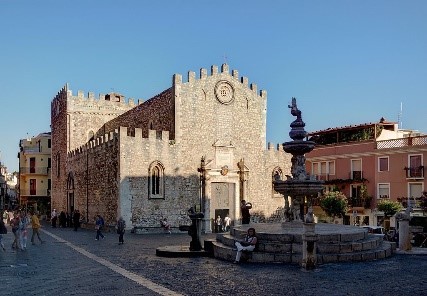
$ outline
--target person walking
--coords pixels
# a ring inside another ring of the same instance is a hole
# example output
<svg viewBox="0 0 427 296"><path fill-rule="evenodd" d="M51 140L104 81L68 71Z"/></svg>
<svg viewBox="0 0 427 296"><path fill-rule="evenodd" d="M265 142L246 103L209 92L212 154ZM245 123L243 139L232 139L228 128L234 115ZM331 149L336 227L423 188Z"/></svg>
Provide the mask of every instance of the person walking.
<svg viewBox="0 0 427 296"><path fill-rule="evenodd" d="M56 224L58 217L58 215L56 209L53 209L52 213L51 214L51 219L52 227L55 228L56 228Z"/></svg>
<svg viewBox="0 0 427 296"><path fill-rule="evenodd" d="M4 219L0 220L0 245L4 252L5 250L6 252L6 249L3 242L3 234L7 234L7 230L4 220L2 220Z"/></svg>
<svg viewBox="0 0 427 296"><path fill-rule="evenodd" d="M117 227L116 225L117 231L117 232L119 235L119 244L123 244L124 242L124 238L123 238L125 231L126 224L122 216L120 216L118 221L117 222Z"/></svg>
<svg viewBox="0 0 427 296"><path fill-rule="evenodd" d="M224 231L227 232L230 230L231 223L231 219L228 214L227 214L225 218L224 219Z"/></svg>
<svg viewBox="0 0 427 296"><path fill-rule="evenodd" d="M41 244L45 242L41 239L39 229L40 231L41 225L38 216L38 212L33 212L31 217L32 233L31 241L32 245L35 245L35 237L37 234L37 237Z"/></svg>
<svg viewBox="0 0 427 296"><path fill-rule="evenodd" d="M14 236L14 240L12 244L12 249L20 249L19 244L19 239L20 233L19 229L20 219L20 213L19 211L15 213L14 214L13 219L11 219L10 223L12 230L12 232Z"/></svg>
<svg viewBox="0 0 427 296"><path fill-rule="evenodd" d="M27 246L28 232L28 226L30 222L27 214L23 210L21 213L21 216L19 224L19 237L20 247L22 251L25 251Z"/></svg>
<svg viewBox="0 0 427 296"><path fill-rule="evenodd" d="M77 230L80 226L80 214L79 210L75 210L73 216L73 221L74 231L78 231Z"/></svg>
<svg viewBox="0 0 427 296"><path fill-rule="evenodd" d="M104 224L104 221L102 217L98 214L95 218L95 222L96 236L95 240L99 240L100 236L103 240L105 237L102 233L102 229Z"/></svg>
<svg viewBox="0 0 427 296"><path fill-rule="evenodd" d="M220 215L218 215L215 222L215 232L218 233L222 232L222 219Z"/></svg>

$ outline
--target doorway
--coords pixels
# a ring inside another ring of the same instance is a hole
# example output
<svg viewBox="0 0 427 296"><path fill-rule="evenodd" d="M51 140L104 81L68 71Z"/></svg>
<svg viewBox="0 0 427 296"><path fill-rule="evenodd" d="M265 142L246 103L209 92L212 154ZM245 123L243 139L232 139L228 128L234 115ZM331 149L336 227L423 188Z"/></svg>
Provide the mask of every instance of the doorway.
<svg viewBox="0 0 427 296"><path fill-rule="evenodd" d="M229 209L215 209L215 215L213 220L214 224L212 229L214 229L216 233L219 233L224 232L224 218L229 215ZM222 225L218 226L217 221L218 215L221 219L221 224Z"/></svg>

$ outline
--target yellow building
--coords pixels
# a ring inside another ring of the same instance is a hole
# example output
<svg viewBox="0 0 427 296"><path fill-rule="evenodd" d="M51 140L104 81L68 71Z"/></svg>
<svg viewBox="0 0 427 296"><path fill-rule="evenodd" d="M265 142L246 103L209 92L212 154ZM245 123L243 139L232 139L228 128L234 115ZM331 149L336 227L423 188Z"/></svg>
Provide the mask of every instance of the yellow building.
<svg viewBox="0 0 427 296"><path fill-rule="evenodd" d="M51 132L42 133L35 137L28 139L20 139L19 166L19 201L21 207L33 208L37 210L42 214L46 214L46 211L50 211L51 185Z"/></svg>

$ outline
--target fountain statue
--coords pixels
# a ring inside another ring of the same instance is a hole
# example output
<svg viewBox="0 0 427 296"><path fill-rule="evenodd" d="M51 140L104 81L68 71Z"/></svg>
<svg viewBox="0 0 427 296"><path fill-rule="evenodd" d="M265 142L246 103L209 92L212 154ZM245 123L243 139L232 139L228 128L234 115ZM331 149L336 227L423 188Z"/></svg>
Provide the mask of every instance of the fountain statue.
<svg viewBox="0 0 427 296"><path fill-rule="evenodd" d="M283 147L285 152L292 154L291 163L292 161L291 172L292 176L287 176L286 180L275 179L274 184L274 189L284 195L285 199L285 221L283 225L285 227L289 226L286 221L291 221L294 223L299 223L303 222L303 231L302 235L303 245L303 255L301 265L308 269L314 268L316 264L316 241L319 239L315 232L314 216L312 206L312 199L317 197L319 193L323 190L323 181L317 181L314 177L307 174L305 166L305 154L313 150L315 146L315 142L303 140L307 134L304 128L305 124L302 119L302 114L297 106L296 99L292 97L292 104L288 106L291 110L291 114L297 118L290 124L291 129L289 135L293 141L283 143ZM288 197L291 199L291 214L290 211ZM304 215L306 207L308 211Z"/></svg>
<svg viewBox="0 0 427 296"><path fill-rule="evenodd" d="M316 224L314 220L314 208L311 203L323 189L323 181L319 181L305 171L305 154L313 150L316 144L312 141L304 140L307 135L301 112L298 108L296 99L292 97L292 102L289 106L291 114L297 118L290 124L291 130L289 134L292 140L283 144L284 151L292 155L291 175L286 175L286 180L282 180L280 174L275 174L273 183L275 191L282 193L285 199L286 220L281 223L262 223L253 221L249 224L235 225L226 233L218 233L215 240L204 240L205 250L201 251L200 237L197 230L202 217L195 216L197 224L192 224L192 231L188 233L194 238L189 249L185 249L189 256L203 256L207 255L226 260L234 260L236 256L235 241L240 240L242 236L246 235L249 228L254 227L257 233L257 248L252 252L250 261L264 263L287 263L298 264L307 269L314 269L317 265L327 263L374 260L386 258L393 255L393 245L379 237L368 233L366 229L350 225L343 225L324 223ZM156 254L167 256L180 256L184 251L176 251L177 246L167 246L156 250ZM181 230L187 230L188 225L184 228L180 227Z"/></svg>
<svg viewBox="0 0 427 296"><path fill-rule="evenodd" d="M307 208L311 208L311 202L312 198L316 198L323 189L323 181L317 181L314 177L307 174L305 166L305 154L313 150L316 142L303 140L307 134L304 129L305 125L302 119L301 111L297 107L296 99L292 97L292 104L288 106L291 110L291 114L297 118L290 124L291 129L289 135L293 141L283 143L283 147L284 151L292 154L291 162L292 162L291 172L292 176L287 176L286 180L275 179L274 184L274 189L284 195L285 199L285 220L300 221L307 219L311 220L312 216L309 217L304 215L306 202L307 201ZM289 206L288 195L291 199L292 207Z"/></svg>

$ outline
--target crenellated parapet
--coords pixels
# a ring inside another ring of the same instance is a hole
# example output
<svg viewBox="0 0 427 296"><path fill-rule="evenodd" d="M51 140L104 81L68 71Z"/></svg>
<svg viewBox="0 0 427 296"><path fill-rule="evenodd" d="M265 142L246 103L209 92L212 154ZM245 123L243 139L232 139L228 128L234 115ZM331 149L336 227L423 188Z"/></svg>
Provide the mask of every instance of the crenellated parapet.
<svg viewBox="0 0 427 296"><path fill-rule="evenodd" d="M61 89L53 99L52 101L57 100L61 100L59 99L65 98L67 97L68 89L69 86L68 83L63 87Z"/></svg>
<svg viewBox="0 0 427 296"><path fill-rule="evenodd" d="M108 133L101 137L99 137L90 141L83 145L69 152L68 153L68 158L71 159L79 155L95 151L96 150L105 147L109 147L114 145L114 144L117 140L119 136L119 132L120 131L116 130L113 132Z"/></svg>
<svg viewBox="0 0 427 296"><path fill-rule="evenodd" d="M74 111L78 110L85 111L91 111L98 110L103 111L112 110L121 112L125 112L144 102L143 99L126 98L122 95L114 92L106 94L99 94L97 98L94 92L85 92L79 89L76 94L70 89L68 83L56 94L52 101L52 107L57 107L59 99L68 101L69 111Z"/></svg>
<svg viewBox="0 0 427 296"><path fill-rule="evenodd" d="M277 144L270 142L268 142L267 146L267 150L270 151L279 151L283 152L284 151L282 145L283 144Z"/></svg>
<svg viewBox="0 0 427 296"><path fill-rule="evenodd" d="M78 90L76 94L73 94L72 90L67 90L67 97L69 102L72 102L72 106L73 105L81 107L83 106L90 107L96 107L102 109L125 109L129 110L137 105L141 104L145 101L141 99L136 100L133 98L129 98L127 99L122 95L118 93L99 94L97 98L93 92L88 92L86 96L83 90Z"/></svg>
<svg viewBox="0 0 427 296"><path fill-rule="evenodd" d="M214 65L211 66L210 72L209 76L207 69L203 68L200 69L199 76L197 79L196 73L192 71L188 71L187 77L187 81L183 83L182 74L174 74L172 81L173 86L181 84L189 83L193 83L199 80L204 80L210 77L214 77L214 76L227 74L229 75L244 86L255 93L266 100L267 96L267 90L260 90L258 94L257 85L253 83L249 84L249 81L247 77L239 77L239 73L238 70L232 70L230 75L229 68L228 64L222 64L219 72L218 66Z"/></svg>
<svg viewBox="0 0 427 296"><path fill-rule="evenodd" d="M120 141L126 141L124 142L133 141L136 139L140 140L142 145L146 145L148 146L155 141L162 143L166 146L173 146L174 144L169 139L169 131L163 131L149 130L148 137L143 139L141 128L130 128L121 126L120 128L113 131L114 132L106 133L104 136L96 138L77 148L67 153L70 160L80 155L84 155L88 153L99 152L99 150L105 149L106 150L115 145Z"/></svg>

